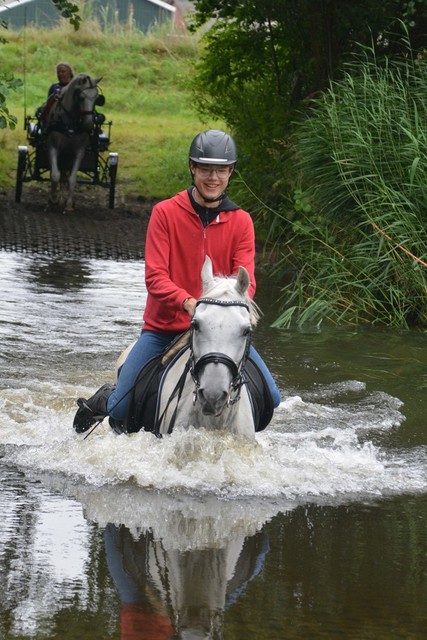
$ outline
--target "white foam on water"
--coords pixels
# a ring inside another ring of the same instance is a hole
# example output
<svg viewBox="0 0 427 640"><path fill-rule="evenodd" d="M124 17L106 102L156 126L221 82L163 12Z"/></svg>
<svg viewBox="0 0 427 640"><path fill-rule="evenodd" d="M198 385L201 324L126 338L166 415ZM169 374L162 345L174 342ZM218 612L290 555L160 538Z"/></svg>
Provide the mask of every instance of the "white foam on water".
<svg viewBox="0 0 427 640"><path fill-rule="evenodd" d="M141 488L172 492L182 491L200 495L212 494L229 498L247 497L297 499L319 497L332 499L345 496L376 496L427 490L426 457L413 451L394 453L376 445L370 435L398 429L404 420L400 401L384 393L365 394L346 404L328 404L304 401L298 396L288 397L277 410L272 424L253 441L227 434L193 429L176 429L172 435L157 439L151 434L143 432L118 436L112 432L106 420L87 438L72 431L74 409L70 412L66 388L54 399L45 383L37 390L16 389L1 395L0 441L6 461L27 469L65 475L95 486L129 483Z"/></svg>

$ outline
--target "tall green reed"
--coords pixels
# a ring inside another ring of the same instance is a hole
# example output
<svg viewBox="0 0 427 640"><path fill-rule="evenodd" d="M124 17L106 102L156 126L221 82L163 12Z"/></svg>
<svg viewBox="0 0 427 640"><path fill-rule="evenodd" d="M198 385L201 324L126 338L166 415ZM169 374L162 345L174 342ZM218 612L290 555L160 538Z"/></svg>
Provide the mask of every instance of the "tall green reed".
<svg viewBox="0 0 427 640"><path fill-rule="evenodd" d="M282 312L275 324L283 327L295 321L300 324L326 321L354 323L366 322L404 328L427 325L427 59L422 55L415 55L407 41L407 56L396 59L377 59L374 48L363 48L346 66L342 80L334 83L315 103L307 116L298 125L295 137L295 161L303 186L304 197L310 204L308 213L300 211L292 224L293 237L292 250L284 255L278 267L278 272L291 264L294 271L293 281L283 288Z"/></svg>

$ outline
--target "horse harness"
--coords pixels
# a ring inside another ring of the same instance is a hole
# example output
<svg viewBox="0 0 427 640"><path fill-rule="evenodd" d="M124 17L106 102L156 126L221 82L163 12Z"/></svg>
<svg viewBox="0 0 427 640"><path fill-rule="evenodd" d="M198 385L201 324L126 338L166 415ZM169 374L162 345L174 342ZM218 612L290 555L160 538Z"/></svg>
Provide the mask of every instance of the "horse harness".
<svg viewBox="0 0 427 640"><path fill-rule="evenodd" d="M95 100L93 108L89 110L81 109L78 110L78 118L75 117L74 113L65 107L63 103L63 94L58 97L57 101L60 108L70 119L71 123L71 126L64 122L59 112L57 119L48 125L48 132L53 130L58 131L66 135L71 136L76 133L79 133L79 126L83 117L95 114L95 109L96 101L99 97L99 92L96 100ZM73 94L73 103L76 102L76 96L80 97L84 96L85 92L91 89L98 89L98 85L94 84L91 77L87 76L90 86L80 90L76 88Z"/></svg>
<svg viewBox="0 0 427 640"><path fill-rule="evenodd" d="M210 363L219 364L224 364L230 370L232 377L228 393L227 406L230 406L239 401L241 389L245 382L244 375L244 369L245 363L248 357L251 341L251 335L250 331L246 337L245 349L240 363L236 364L230 357L223 353L219 352L211 352L204 355L196 361L194 357L193 346L194 323L192 323L190 330L190 349L189 370L195 384L195 388L193 394L193 404L195 404L197 399L197 395L200 385L199 376L201 371L204 366ZM224 300L213 298L200 298L196 304L196 308L200 304L208 304L222 306L240 306L249 310L249 306L245 301L229 300Z"/></svg>

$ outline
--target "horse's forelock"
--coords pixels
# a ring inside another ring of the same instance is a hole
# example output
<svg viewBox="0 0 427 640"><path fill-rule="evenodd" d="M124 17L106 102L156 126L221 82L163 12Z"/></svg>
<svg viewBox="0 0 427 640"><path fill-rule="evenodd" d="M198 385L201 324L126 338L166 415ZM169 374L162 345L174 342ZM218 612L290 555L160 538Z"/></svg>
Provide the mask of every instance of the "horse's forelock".
<svg viewBox="0 0 427 640"><path fill-rule="evenodd" d="M244 301L248 305L249 309L251 326L255 327L260 317L261 312L257 304L251 299L247 293L243 295L236 290L236 284L237 278L233 277L226 277L220 278L216 277L214 280L214 285L203 292L202 297L207 297L220 299Z"/></svg>
<svg viewBox="0 0 427 640"><path fill-rule="evenodd" d="M221 298L225 297L228 299L233 299L240 300L244 299L244 296L240 295L237 291L235 287L236 281L236 277L214 277L214 283L212 287L210 287L203 291L203 297Z"/></svg>

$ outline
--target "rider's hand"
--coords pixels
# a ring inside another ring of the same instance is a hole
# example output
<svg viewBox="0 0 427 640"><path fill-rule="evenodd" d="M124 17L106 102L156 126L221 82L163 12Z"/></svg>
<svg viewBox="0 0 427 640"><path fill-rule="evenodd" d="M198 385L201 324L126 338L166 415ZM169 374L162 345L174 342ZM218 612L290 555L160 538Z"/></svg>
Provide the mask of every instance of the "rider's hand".
<svg viewBox="0 0 427 640"><path fill-rule="evenodd" d="M183 306L184 309L192 318L194 314L196 309L196 304L197 302L195 298L189 297L184 301Z"/></svg>

